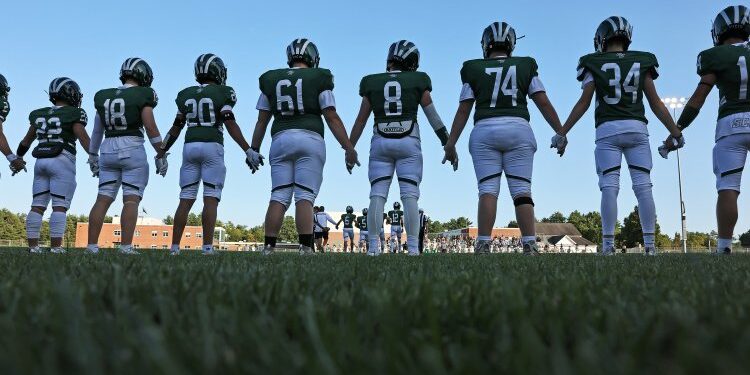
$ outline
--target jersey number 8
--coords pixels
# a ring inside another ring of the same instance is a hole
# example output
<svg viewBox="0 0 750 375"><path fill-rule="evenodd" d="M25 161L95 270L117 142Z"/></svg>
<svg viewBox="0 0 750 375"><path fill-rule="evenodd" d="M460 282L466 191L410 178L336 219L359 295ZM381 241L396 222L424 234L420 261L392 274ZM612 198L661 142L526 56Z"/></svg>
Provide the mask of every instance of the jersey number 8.
<svg viewBox="0 0 750 375"><path fill-rule="evenodd" d="M401 87L400 83L396 81L390 81L385 84L384 89L384 100L385 98L384 106L385 116L398 116L402 115ZM392 111L392 105L395 105L395 111ZM393 96L390 92L394 91Z"/></svg>
<svg viewBox="0 0 750 375"><path fill-rule="evenodd" d="M105 118L104 117L105 127L109 130L127 130L127 123L125 113L125 102L123 98L117 98L113 100L109 99L104 102Z"/></svg>

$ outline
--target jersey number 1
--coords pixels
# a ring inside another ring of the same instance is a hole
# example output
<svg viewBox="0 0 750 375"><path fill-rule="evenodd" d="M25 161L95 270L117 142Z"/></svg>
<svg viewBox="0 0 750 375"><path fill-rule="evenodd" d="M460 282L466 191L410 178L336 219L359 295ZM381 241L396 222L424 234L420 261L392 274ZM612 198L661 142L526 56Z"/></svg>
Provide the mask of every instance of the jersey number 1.
<svg viewBox="0 0 750 375"><path fill-rule="evenodd" d="M105 126L108 130L127 130L127 123L125 113L125 102L123 98L117 98L113 100L107 99L104 103L104 108L105 114L104 118Z"/></svg>
<svg viewBox="0 0 750 375"><path fill-rule="evenodd" d="M287 79L278 82L276 86L277 109L283 116L291 116L295 114L295 102L291 95L282 95L282 89L287 88L292 86L292 82ZM299 114L304 114L304 110L302 92L302 79L295 80L294 86L296 89L296 109ZM286 109L284 109L284 104L286 104Z"/></svg>

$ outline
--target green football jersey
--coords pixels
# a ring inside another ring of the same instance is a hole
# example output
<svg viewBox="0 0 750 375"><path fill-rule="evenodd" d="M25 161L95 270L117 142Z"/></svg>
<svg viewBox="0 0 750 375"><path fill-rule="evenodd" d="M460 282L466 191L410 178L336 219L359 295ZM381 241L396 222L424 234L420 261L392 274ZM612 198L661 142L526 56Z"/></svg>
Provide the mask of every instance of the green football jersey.
<svg viewBox="0 0 750 375"><path fill-rule="evenodd" d="M211 84L203 86L192 86L181 91L175 100L179 113L185 116L187 128L185 139L185 143L196 142L215 142L223 145L223 132L224 122L220 112L226 107L234 107L237 100L233 87Z"/></svg>
<svg viewBox="0 0 750 375"><path fill-rule="evenodd" d="M632 51L616 52L594 53L580 57L576 79L583 82L588 72L592 75L595 88L596 107L595 112L595 123L597 127L605 122L619 120L636 120L647 123L643 101L643 88L646 77L650 74L653 80L658 78L658 62L655 55L646 52Z"/></svg>
<svg viewBox="0 0 750 375"><path fill-rule="evenodd" d="M344 228L353 228L353 225L357 217L356 215L347 213L341 215L341 221L343 222Z"/></svg>
<svg viewBox="0 0 750 375"><path fill-rule="evenodd" d="M312 131L324 136L324 128L319 100L321 92L334 89L333 76L329 70L320 68L287 68L268 71L259 77L260 90L268 99L274 119L271 130L271 136L283 130L294 129L300 129Z"/></svg>
<svg viewBox="0 0 750 375"><path fill-rule="evenodd" d="M144 107L156 107L159 98L151 87L133 86L129 87L112 88L101 90L95 94L94 101L95 107L105 129L105 137L132 136L143 136L143 130L142 111Z"/></svg>
<svg viewBox="0 0 750 375"><path fill-rule="evenodd" d="M501 57L497 58L478 59L466 61L461 70L462 84L468 84L472 89L475 101L475 111L474 118L475 122L487 118L508 116L525 118L528 122L530 118L527 105L528 90L533 78L538 76L538 67L536 61L530 57Z"/></svg>
<svg viewBox="0 0 750 375"><path fill-rule="evenodd" d="M414 71L406 71L402 72L389 72L370 75L366 76L361 80L359 92L360 96L367 98L370 102L376 123L408 121L417 122L418 109L424 92L432 90L431 81L427 73Z"/></svg>
<svg viewBox="0 0 750 375"><path fill-rule="evenodd" d="M387 217L390 222L391 225L401 226L403 223L402 224L403 216L403 211L401 210L392 210L387 213Z"/></svg>
<svg viewBox="0 0 750 375"><path fill-rule="evenodd" d="M750 112L750 100L748 100L748 63L750 59L750 46L747 42L740 45L722 45L703 51L698 55L697 68L697 73L702 76L712 73L716 75L716 85L719 90L720 102L718 119L737 113Z"/></svg>
<svg viewBox="0 0 750 375"><path fill-rule="evenodd" d="M79 123L85 126L88 120L86 112L81 108L70 106L62 106L60 107L47 107L38 109L31 112L29 116L29 122L35 128L37 139L40 145L59 143L63 143L64 149L75 155L76 153L76 137L73 131L74 124Z"/></svg>
<svg viewBox="0 0 750 375"><path fill-rule="evenodd" d="M367 222L367 216L358 216L356 220L357 226L360 230L361 231L368 231Z"/></svg>
<svg viewBox="0 0 750 375"><path fill-rule="evenodd" d="M10 111L10 106L8 100L7 102L7 97L0 97L0 122L4 122L6 119Z"/></svg>

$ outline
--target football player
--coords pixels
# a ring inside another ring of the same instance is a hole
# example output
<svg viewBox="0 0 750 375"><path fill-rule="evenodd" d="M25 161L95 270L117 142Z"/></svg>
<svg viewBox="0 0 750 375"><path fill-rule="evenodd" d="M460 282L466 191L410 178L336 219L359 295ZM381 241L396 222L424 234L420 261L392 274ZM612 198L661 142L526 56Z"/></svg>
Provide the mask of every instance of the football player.
<svg viewBox="0 0 750 375"><path fill-rule="evenodd" d="M60 77L51 81L48 91L49 100L53 103L52 107L41 108L31 112L29 116L30 125L26 134L19 144L16 153L20 161L36 138L39 142L32 152L32 156L37 159L34 166L33 197L31 209L26 218L26 227L29 250L32 253L41 253L39 246L39 238L43 215L50 201L53 211L49 220L51 244L50 253L64 253L62 242L67 222L66 213L70 206L76 187L76 139L85 150L89 150L89 137L84 128L88 121L86 112L80 107L83 95L78 84L70 78ZM19 170L16 166L14 173Z"/></svg>
<svg viewBox="0 0 750 375"><path fill-rule="evenodd" d="M469 118L473 107L475 107L474 125L469 143L479 190L478 225L478 236L474 250L478 254L490 254L491 232L495 220L502 173L505 173L511 195L514 202L516 217L523 236L524 253L528 255L538 254L535 238L534 204L531 192L533 160L537 147L533 131L529 123L527 97L532 99L545 119L555 132L560 131L560 123L557 113L548 98L537 71L537 63L532 57L513 57L516 41L516 31L506 22L494 22L484 29L481 41L484 58L466 61L461 71L463 85L459 107L454 119L443 162L450 161L455 171L459 165L455 146Z"/></svg>
<svg viewBox="0 0 750 375"><path fill-rule="evenodd" d="M261 93L256 107L259 112L248 158L251 168L258 169L264 158L258 153L272 115L274 120L271 130L272 142L270 152L270 159L272 183L271 200L265 217L265 229L264 254L271 254L274 250L285 212L291 204L294 196L296 208L296 225L299 236L300 254L313 254L312 208L322 182L322 175L326 157L323 117L334 136L344 149L346 165L350 173L352 168L359 164L356 151L347 137L346 130L337 112L333 92L333 77L330 70L319 68L319 54L316 45L307 39L301 38L290 43L286 50L288 68L271 70L260 76L259 83Z"/></svg>
<svg viewBox="0 0 750 375"><path fill-rule="evenodd" d="M355 146L361 136L371 112L374 113L373 135L371 139L369 165L369 178L371 185L369 210L373 213L369 227L376 231L380 230L382 223L378 219L383 212L394 171L397 174L401 195L406 211L407 241L409 248L409 255L419 255L418 246L419 219L418 212L419 186L421 182L423 169L423 159L421 150L420 129L417 123L418 108L421 106L431 126L444 146L447 140L447 131L435 108L431 96L431 80L426 73L418 71L420 53L415 44L405 39L391 44L387 57L386 72L369 75L363 78L360 85L361 106L351 133L351 141ZM377 238L372 237L368 255L378 256ZM401 227L397 226L400 245Z"/></svg>
<svg viewBox="0 0 750 375"><path fill-rule="evenodd" d="M352 253L354 252L354 230L353 226L356 220L357 216L353 212L353 206L346 206L346 213L341 215L340 219L335 225L337 230L342 221L344 225L343 230L343 238L344 242L343 247L343 252L346 253L347 251L347 244L350 244L350 248Z"/></svg>
<svg viewBox="0 0 750 375"><path fill-rule="evenodd" d="M368 211L367 207L362 210L362 216L358 216L356 219L355 225L360 231L360 238L359 245L360 249L365 249L365 250L369 249L369 239L367 221Z"/></svg>
<svg viewBox="0 0 750 375"><path fill-rule="evenodd" d="M94 103L97 112L92 136L89 163L93 175L99 177L99 187L97 199L91 210L87 252L98 253L98 239L106 213L122 185L123 205L121 216L122 235L119 252L123 254L139 254L132 247L132 240L138 217L138 207L149 179L149 167L144 142L144 128L149 141L156 152L155 161L157 175L165 176L167 172L167 155L162 148L162 140L154 118L153 110L158 102L158 98L151 86L154 77L151 69L145 60L136 57L126 59L120 69L121 86L102 90L95 94Z"/></svg>
<svg viewBox="0 0 750 375"><path fill-rule="evenodd" d="M0 150L6 158L10 164L10 168L14 175L22 170L25 170L25 162L12 152L3 131L3 125L10 111L10 107L8 101L8 96L10 91L10 87L5 77L0 73Z"/></svg>
<svg viewBox="0 0 750 375"><path fill-rule="evenodd" d="M390 237L392 241L396 243L396 248L401 250L401 240L403 229L404 211L401 210L401 204L398 202L394 202L393 209L388 212L386 222L391 225L390 233ZM417 254L418 252L418 244L417 246ZM408 231L406 236L408 237Z"/></svg>
<svg viewBox="0 0 750 375"><path fill-rule="evenodd" d="M595 53L584 56L579 61L577 79L582 82L582 95L572 110L563 128L552 140L552 148L557 145L589 108L592 97L596 97L595 116L596 138L595 158L601 193L601 211L603 238L602 255L615 254L614 241L621 162L624 154L631 177L634 192L638 202L639 215L642 225L645 254L656 255L655 232L656 215L650 176L652 162L648 130L643 101L644 96L648 101L651 109L659 120L679 143L678 147L682 147L684 140L668 111L658 96L654 83L658 75L658 63L656 57L650 53L629 50L632 39L632 26L624 17L614 16L604 20L597 29L594 40Z"/></svg>
<svg viewBox="0 0 750 375"><path fill-rule="evenodd" d="M187 126L183 151L183 162L180 172L180 201L174 217L173 235L170 253L174 255L180 254L179 243L186 225L189 212L197 198L199 185L203 184L203 209L201 217L204 235L202 251L203 255L214 255L213 236L216 220L218 204L220 200L226 175L226 168L224 162L224 127L236 143L247 153L250 147L235 119L233 108L237 101L234 89L226 85L227 69L222 59L215 54L207 53L199 56L194 65L194 76L199 85L186 88L179 93L175 101L178 111L172 127L164 138L164 150L168 151L179 136L183 127Z"/></svg>
<svg viewBox="0 0 750 375"><path fill-rule="evenodd" d="M750 8L741 5L725 7L715 18L712 29L714 47L699 53L697 63L697 72L701 79L694 93L687 103L677 122L681 129L688 127L698 115L707 97L714 86L718 86L720 101L713 153L713 163L718 195L716 209L718 229L718 239L717 254L730 254L734 230L738 217L738 208L737 203L740 190L742 173L750 150L750 101L748 97L748 62L750 58ZM670 137L665 141L663 150L679 144L681 140Z"/></svg>

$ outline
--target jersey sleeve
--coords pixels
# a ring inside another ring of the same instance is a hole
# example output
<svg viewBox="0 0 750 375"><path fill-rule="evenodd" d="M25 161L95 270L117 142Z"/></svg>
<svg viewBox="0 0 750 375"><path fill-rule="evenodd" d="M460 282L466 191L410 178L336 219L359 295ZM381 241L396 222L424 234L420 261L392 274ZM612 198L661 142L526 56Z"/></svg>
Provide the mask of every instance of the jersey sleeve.
<svg viewBox="0 0 750 375"><path fill-rule="evenodd" d="M185 105L184 104L185 100L183 100L183 91L181 91L177 96L175 100L175 103L177 107L178 113L184 115L187 113L187 109Z"/></svg>
<svg viewBox="0 0 750 375"><path fill-rule="evenodd" d="M87 114L83 108L76 108L73 112L73 117L71 122L74 123L80 123L84 126L86 126L88 122L88 118Z"/></svg>
<svg viewBox="0 0 750 375"><path fill-rule="evenodd" d="M319 90L321 92L334 90L334 79L332 74L329 70L325 69L321 69L320 85Z"/></svg>
<svg viewBox="0 0 750 375"><path fill-rule="evenodd" d="M716 71L714 64L714 60L712 56L711 50L707 50L700 53L697 58L697 74L701 76L713 73Z"/></svg>
<svg viewBox="0 0 750 375"><path fill-rule="evenodd" d="M236 103L237 103L237 99L235 91L232 87L228 86L225 86L224 91L225 97L225 101L222 107L222 111L225 110L230 110L235 107ZM227 106L231 108L226 109Z"/></svg>
<svg viewBox="0 0 750 375"><path fill-rule="evenodd" d="M146 107L150 107L154 108L157 106L158 102L158 97L155 91L151 88L146 88L146 90L144 90L144 99L143 106Z"/></svg>
<svg viewBox="0 0 750 375"><path fill-rule="evenodd" d="M0 121L4 122L6 119L10 111L10 107L8 102L7 99L2 98L4 99L0 99Z"/></svg>
<svg viewBox="0 0 750 375"><path fill-rule="evenodd" d="M527 94L529 97L539 92L545 92L546 90L539 76L538 71L538 66L536 60L532 58L529 58L529 62L530 70L529 69L530 77L529 86L527 89Z"/></svg>
<svg viewBox="0 0 750 375"><path fill-rule="evenodd" d="M474 100L475 98L474 94L473 89L470 82L468 62L465 62L462 67L460 74L461 74L462 88L459 101Z"/></svg>
<svg viewBox="0 0 750 375"><path fill-rule="evenodd" d="M431 80L428 74L427 74L423 72L422 74L422 78L420 84L420 90L421 92L428 91L432 92L432 87Z"/></svg>
<svg viewBox="0 0 750 375"><path fill-rule="evenodd" d="M658 72L659 65L658 61L655 55L650 53L647 56L648 70L647 70L651 75L651 79L656 80L659 76L659 70Z"/></svg>
<svg viewBox="0 0 750 375"><path fill-rule="evenodd" d="M586 57L584 56L579 59L577 70L577 80L580 82L584 82L584 81L586 77L587 73L589 73L588 69L586 66Z"/></svg>
<svg viewBox="0 0 750 375"><path fill-rule="evenodd" d="M359 94L362 98L363 97L367 96L367 77L363 77L360 82L359 89Z"/></svg>

